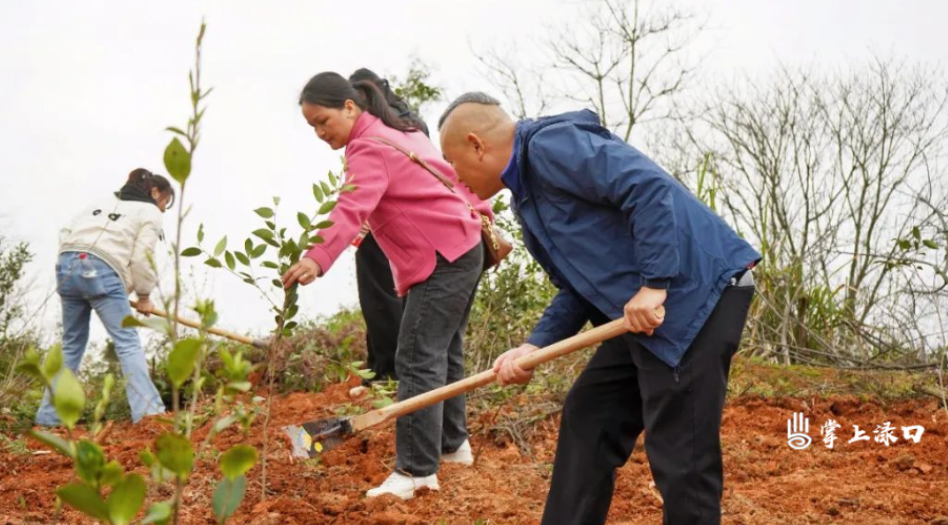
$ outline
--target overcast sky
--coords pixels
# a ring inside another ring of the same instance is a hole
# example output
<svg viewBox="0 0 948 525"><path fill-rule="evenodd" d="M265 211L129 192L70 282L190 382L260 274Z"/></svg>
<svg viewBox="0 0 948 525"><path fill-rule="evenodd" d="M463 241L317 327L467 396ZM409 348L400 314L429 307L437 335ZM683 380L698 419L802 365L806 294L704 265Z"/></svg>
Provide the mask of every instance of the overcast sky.
<svg viewBox="0 0 948 525"><path fill-rule="evenodd" d="M203 16L208 24L204 53L204 85L214 87L186 198L193 208L184 230L185 247L193 243L196 226L202 221L212 242L224 235L240 241L259 224L251 210L280 195L286 212L312 208L311 183L340 168L339 155L317 139L301 117L296 101L300 87L315 73L331 69L347 75L361 66L395 76L406 72L414 54L435 68L433 82L446 88L448 99L472 88L491 91L470 49L497 45L510 50L515 37L540 39L548 25L581 24L582 1L545 0L307 1L166 1L158 2L37 1L0 3L0 229L7 239L28 241L37 258L30 266L32 310L53 294L36 323L55 336L60 305L53 293L58 229L81 209L119 187L130 170L140 166L165 173L160 157L170 137L164 127L185 125L188 113L187 73L193 63L193 41ZM743 74L766 75L779 63L833 67L864 60L872 53L945 66L947 42L948 1L809 0L785 2L750 0L694 0L681 5L700 8L709 20L709 29L695 49L704 54L701 82L727 81ZM266 305L251 288L218 270L207 274L200 260L188 259L186 282L198 295L216 297L223 328L261 333L273 323ZM347 253L325 278L305 289L301 303L305 315L326 314L357 303L352 253ZM445 103L429 107L424 116L433 124ZM93 340L102 341L104 331L94 322ZM171 213L165 223L169 237L174 236Z"/></svg>

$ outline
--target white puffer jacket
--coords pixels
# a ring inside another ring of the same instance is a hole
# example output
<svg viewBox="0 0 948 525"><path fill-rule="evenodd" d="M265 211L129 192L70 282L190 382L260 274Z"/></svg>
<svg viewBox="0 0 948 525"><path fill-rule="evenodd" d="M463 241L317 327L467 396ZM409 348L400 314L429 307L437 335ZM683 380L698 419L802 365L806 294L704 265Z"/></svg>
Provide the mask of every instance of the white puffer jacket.
<svg viewBox="0 0 948 525"><path fill-rule="evenodd" d="M162 213L156 205L144 202L126 201L113 197L89 208L73 218L70 224L60 231L60 252L87 252L95 255L104 261L118 273L129 291L135 291L139 296L149 295L157 282L157 274L149 259L154 260L154 253L158 240L163 239L162 224Z"/></svg>

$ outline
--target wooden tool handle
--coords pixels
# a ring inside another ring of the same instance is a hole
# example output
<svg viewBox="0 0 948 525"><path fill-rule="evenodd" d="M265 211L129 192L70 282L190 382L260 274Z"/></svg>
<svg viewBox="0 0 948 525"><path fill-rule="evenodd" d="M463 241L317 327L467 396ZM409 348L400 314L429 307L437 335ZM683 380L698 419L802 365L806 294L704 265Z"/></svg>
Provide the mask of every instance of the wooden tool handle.
<svg viewBox="0 0 948 525"><path fill-rule="evenodd" d="M214 327L207 328L208 333L226 338L241 343L257 347L257 348L266 349L270 346L266 340L256 339L238 334ZM196 329L201 329L200 323L177 316L178 323ZM171 319L171 315L158 308L154 308L151 313L160 317ZM130 301L131 307L137 308L137 301Z"/></svg>
<svg viewBox="0 0 948 525"><path fill-rule="evenodd" d="M354 432L410 413L494 382L497 374L491 369L403 401L351 418L351 424ZM516 362L521 368L530 369L557 358L623 334L627 332L624 319L618 319L553 344L519 358ZM664 307L656 311L659 316L664 317Z"/></svg>

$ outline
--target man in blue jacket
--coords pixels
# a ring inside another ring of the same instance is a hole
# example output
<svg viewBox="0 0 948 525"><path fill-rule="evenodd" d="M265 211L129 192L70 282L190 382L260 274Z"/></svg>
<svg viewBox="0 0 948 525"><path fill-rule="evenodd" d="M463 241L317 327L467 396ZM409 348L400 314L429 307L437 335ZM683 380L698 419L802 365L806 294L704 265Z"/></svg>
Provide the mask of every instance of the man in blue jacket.
<svg viewBox="0 0 948 525"><path fill-rule="evenodd" d="M751 269L761 256L722 220L654 162L601 126L598 116L588 110L514 123L491 96L470 92L451 103L440 120L442 150L463 183L484 200L507 188L512 192L511 205L521 225L525 245L560 290L525 344L501 355L493 366L503 384L528 382L532 373L513 364L518 357L577 333L588 321L598 325L623 316L631 333L603 343L574 384L565 402L551 484L542 524L605 523L612 496L615 470L628 460L639 433L646 432L645 446L655 482L663 496L665 524L720 524L723 485L720 428L731 357L738 347L754 290ZM664 319L655 312L660 305L667 309Z"/></svg>

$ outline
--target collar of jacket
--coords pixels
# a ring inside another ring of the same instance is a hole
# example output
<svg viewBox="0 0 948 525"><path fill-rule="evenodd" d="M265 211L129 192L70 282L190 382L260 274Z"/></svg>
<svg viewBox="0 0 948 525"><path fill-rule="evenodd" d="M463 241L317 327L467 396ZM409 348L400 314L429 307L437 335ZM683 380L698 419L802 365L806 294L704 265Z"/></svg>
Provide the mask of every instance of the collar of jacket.
<svg viewBox="0 0 948 525"><path fill-rule="evenodd" d="M520 134L515 131L511 156L506 167L501 174L501 180L506 187L511 191L514 203L519 203L523 201L524 195L521 182L520 167L521 161L519 153L520 149ZM519 130L520 123L517 126Z"/></svg>
<svg viewBox="0 0 948 525"><path fill-rule="evenodd" d="M362 111L359 117L355 121L351 130L347 143L362 137L368 129L375 123L380 121L380 119L371 114L367 111Z"/></svg>
<svg viewBox="0 0 948 525"><path fill-rule="evenodd" d="M514 201L518 206L529 198L529 180L524 184L524 178L529 179L529 167L527 163L528 150L530 142L535 134L547 127L569 123L588 125L600 125L600 120L598 115L592 111L585 109L552 116L542 117L535 119L525 119L518 122L515 134L515 145L512 157L515 161L517 166L517 180L519 184L519 191L511 190L515 197Z"/></svg>

